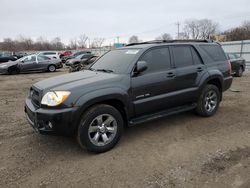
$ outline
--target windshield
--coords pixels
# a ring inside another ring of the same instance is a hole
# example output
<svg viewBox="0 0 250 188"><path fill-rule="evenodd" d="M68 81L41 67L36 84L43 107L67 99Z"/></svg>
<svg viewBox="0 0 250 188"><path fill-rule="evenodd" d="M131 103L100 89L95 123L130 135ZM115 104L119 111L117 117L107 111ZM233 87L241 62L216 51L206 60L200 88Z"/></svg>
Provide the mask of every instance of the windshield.
<svg viewBox="0 0 250 188"><path fill-rule="evenodd" d="M111 72L118 73L126 73L128 68L135 58L136 55L139 51L139 49L121 49L117 50L114 50L107 53L97 60L95 64L90 68L93 70L107 70Z"/></svg>
<svg viewBox="0 0 250 188"><path fill-rule="evenodd" d="M79 55L74 58L78 59L81 59L83 55L83 54Z"/></svg>

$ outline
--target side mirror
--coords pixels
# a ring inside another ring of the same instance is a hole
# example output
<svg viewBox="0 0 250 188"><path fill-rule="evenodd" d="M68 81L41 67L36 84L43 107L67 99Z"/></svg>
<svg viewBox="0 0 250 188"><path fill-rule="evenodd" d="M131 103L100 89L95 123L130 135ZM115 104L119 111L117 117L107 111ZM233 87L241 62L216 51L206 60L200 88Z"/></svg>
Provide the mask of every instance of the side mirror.
<svg viewBox="0 0 250 188"><path fill-rule="evenodd" d="M135 73L137 75L142 72L146 70L148 67L147 66L147 62L145 61L138 61L136 66Z"/></svg>

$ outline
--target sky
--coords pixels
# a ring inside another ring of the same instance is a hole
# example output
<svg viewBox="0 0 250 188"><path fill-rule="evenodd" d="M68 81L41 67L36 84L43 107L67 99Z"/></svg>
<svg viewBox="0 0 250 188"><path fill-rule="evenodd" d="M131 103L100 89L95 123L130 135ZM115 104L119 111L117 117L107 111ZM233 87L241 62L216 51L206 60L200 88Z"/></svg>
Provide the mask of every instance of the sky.
<svg viewBox="0 0 250 188"><path fill-rule="evenodd" d="M162 0L89 0L91 1L82 0L0 0L0 41L7 37L18 38L19 36L30 37L34 40L41 36L50 40L56 37L60 37L64 43L68 43L72 39L77 39L80 35L85 34L92 40L95 38L105 38L105 44L117 42L119 35L119 42L127 42L129 37L136 34L142 40L152 40L163 33L168 33L175 37L177 33L177 27L176 23L180 21L180 32L186 19L201 19L205 18L210 19L216 22L220 25L220 30L224 30L241 25L243 21L250 20L250 0L211 0L207 1L201 0L176 0L172 1Z"/></svg>

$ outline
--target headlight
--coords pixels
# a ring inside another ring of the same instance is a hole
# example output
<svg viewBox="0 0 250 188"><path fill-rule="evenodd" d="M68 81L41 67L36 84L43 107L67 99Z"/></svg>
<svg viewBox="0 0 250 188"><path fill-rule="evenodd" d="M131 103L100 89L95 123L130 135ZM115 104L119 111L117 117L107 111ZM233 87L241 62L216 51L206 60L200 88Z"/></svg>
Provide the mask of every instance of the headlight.
<svg viewBox="0 0 250 188"><path fill-rule="evenodd" d="M67 99L70 94L70 92L68 91L55 91L51 92L48 92L44 95L42 99L41 104L49 106L56 106L62 103Z"/></svg>

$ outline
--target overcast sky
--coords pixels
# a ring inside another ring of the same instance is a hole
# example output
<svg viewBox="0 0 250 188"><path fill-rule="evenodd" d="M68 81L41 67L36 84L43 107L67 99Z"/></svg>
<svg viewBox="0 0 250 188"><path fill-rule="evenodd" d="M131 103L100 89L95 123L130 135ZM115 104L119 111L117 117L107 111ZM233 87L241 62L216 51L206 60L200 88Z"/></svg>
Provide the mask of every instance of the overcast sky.
<svg viewBox="0 0 250 188"><path fill-rule="evenodd" d="M176 22L178 21L182 24L186 19L197 19L208 18L219 23L221 30L240 25L244 20L250 20L250 0L211 0L207 1L201 0L175 0L171 1L157 0L89 0L91 1L82 0L0 0L0 41L7 37L15 38L21 35L35 39L41 36L51 39L58 36L62 39L63 42L68 42L71 38L75 38L84 33L91 38L100 37L106 38L106 44L114 41L116 36L120 36L120 42L126 42L131 35L136 34L143 40L148 40L153 39L163 33L169 33L175 38L177 30Z"/></svg>

